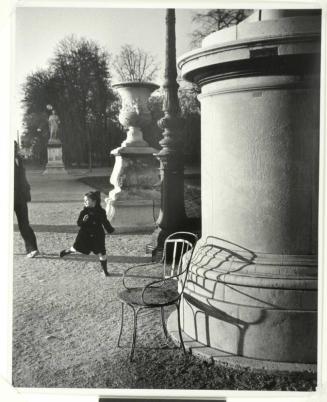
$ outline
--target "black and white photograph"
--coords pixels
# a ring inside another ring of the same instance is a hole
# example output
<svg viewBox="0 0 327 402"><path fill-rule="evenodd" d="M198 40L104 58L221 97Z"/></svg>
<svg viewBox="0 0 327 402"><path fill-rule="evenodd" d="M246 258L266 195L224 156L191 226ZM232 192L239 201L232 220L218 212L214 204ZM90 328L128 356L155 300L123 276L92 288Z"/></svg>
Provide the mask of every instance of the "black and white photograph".
<svg viewBox="0 0 327 402"><path fill-rule="evenodd" d="M113 6L88 2L75 5L15 2L12 11L10 130L9 136L10 228L10 348L10 377L6 381L16 390L84 390L114 392L158 390L173 396L175 391L231 391L283 391L313 395L320 389L321 297L323 187L322 182L322 101L322 20L325 10L318 2L279 8L242 3L211 3L211 7L186 5Z"/></svg>

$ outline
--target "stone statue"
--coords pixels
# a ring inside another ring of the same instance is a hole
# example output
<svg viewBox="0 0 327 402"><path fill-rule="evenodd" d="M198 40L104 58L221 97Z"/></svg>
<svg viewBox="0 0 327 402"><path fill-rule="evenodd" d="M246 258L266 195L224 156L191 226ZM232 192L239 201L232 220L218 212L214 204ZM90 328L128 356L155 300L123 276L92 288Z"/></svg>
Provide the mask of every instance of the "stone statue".
<svg viewBox="0 0 327 402"><path fill-rule="evenodd" d="M50 140L57 140L58 138L58 132L60 121L58 116L55 111L56 110L52 110L52 114L49 117L49 122Z"/></svg>

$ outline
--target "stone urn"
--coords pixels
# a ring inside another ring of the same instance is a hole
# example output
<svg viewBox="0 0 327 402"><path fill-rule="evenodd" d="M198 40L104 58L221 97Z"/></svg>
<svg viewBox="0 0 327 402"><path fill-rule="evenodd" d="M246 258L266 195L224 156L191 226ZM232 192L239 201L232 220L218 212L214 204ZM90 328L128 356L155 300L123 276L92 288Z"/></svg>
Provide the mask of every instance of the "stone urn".
<svg viewBox="0 0 327 402"><path fill-rule="evenodd" d="M109 193L106 203L107 216L115 228L121 231L153 230L155 222L154 215L157 216L160 202L160 192L156 186L159 180L158 167L158 162L153 155L159 151L149 145L143 138L142 129L151 122L151 115L148 105L148 100L151 93L160 87L156 84L144 82L123 82L112 86L118 91L123 102L119 116L119 121L127 131L127 137L118 148L111 151L111 155L115 156L115 164L109 181L114 187Z"/></svg>
<svg viewBox="0 0 327 402"><path fill-rule="evenodd" d="M151 121L151 114L148 105L148 100L152 92L159 88L159 86L153 83L145 82L136 82L125 82L114 84L112 88L116 89L120 96L122 101L122 107L119 116L119 120L123 127L127 129L127 136L121 145L124 147L149 147L148 143L143 138L142 128L149 124Z"/></svg>

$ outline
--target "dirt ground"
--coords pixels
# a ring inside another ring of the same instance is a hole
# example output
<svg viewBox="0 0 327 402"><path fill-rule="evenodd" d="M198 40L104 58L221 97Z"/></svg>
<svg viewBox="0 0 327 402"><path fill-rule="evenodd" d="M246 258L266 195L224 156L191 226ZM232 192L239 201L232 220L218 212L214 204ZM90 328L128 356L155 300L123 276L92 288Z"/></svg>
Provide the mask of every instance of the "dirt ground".
<svg viewBox="0 0 327 402"><path fill-rule="evenodd" d="M76 214L81 206L78 196L90 188L85 184L76 184L76 194L67 199L60 199L65 189L51 191L51 183L44 183L39 176L35 175L29 179L37 197L29 206L31 224L35 228L41 255L34 259L26 259L23 244L18 231L14 232L13 311L13 345L12 363L13 383L14 387L61 388L132 388L185 389L314 390L316 385L316 375L312 373L278 373L254 372L248 369L232 369L207 363L189 354L185 355L172 341L165 340L161 326L159 313L144 312L139 321L135 362L129 363L129 355L132 332L132 323L130 311L125 323L121 348L117 344L120 327L121 306L117 296L122 287L121 273L132 265L149 261L150 257L145 254L145 247L150 242L151 234L117 234L106 238L109 278L104 277L95 256L72 255L60 260L57 253L63 248L73 243L77 229L75 224ZM158 277L160 269L158 264L150 273L152 278ZM131 279L144 284L144 278Z"/></svg>

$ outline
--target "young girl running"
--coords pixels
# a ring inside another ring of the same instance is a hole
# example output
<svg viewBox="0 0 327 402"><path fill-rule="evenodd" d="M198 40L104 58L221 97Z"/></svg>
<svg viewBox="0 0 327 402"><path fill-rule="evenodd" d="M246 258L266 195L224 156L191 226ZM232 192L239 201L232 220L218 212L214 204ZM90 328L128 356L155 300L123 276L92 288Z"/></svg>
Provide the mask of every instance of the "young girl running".
<svg viewBox="0 0 327 402"><path fill-rule="evenodd" d="M100 205L101 200L99 191L92 191L85 194L84 199L84 209L80 212L77 224L80 228L73 246L60 252L60 257L76 252L80 252L84 254L88 254L91 252L98 255L100 260L101 266L105 276L109 276L107 269L107 259L105 245L105 233L103 227L105 228L108 233L112 233L114 230L107 218L105 210Z"/></svg>

